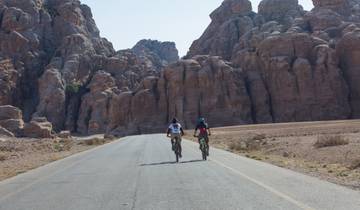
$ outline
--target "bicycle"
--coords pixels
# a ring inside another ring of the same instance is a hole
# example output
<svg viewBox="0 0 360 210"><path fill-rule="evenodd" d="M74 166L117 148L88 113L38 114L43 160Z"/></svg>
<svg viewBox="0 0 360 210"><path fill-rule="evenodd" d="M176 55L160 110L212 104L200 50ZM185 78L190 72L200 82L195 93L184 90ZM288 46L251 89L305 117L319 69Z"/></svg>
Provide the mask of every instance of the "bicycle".
<svg viewBox="0 0 360 210"><path fill-rule="evenodd" d="M176 138L175 136L174 140L175 140L174 147L174 151L176 158L176 160L177 164L179 162L180 152L181 152L180 149L180 142L177 136Z"/></svg>
<svg viewBox="0 0 360 210"><path fill-rule="evenodd" d="M208 144L207 146L205 137L202 137L196 136L194 137L198 137L199 139L200 149L202 153L202 158L205 162L207 159L209 149Z"/></svg>
<svg viewBox="0 0 360 210"><path fill-rule="evenodd" d="M174 141L173 150L175 154L177 164L178 163L181 156L180 157L181 153L181 148L180 144L179 137L174 137L175 143ZM169 135L166 137L171 138L171 136Z"/></svg>

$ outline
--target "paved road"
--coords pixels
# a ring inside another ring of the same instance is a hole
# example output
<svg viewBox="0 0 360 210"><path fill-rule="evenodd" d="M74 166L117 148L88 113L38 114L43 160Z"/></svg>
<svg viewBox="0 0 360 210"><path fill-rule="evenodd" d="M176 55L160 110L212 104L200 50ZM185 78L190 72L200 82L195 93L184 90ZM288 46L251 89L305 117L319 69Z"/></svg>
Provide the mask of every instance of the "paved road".
<svg viewBox="0 0 360 210"><path fill-rule="evenodd" d="M169 141L161 135L147 135L130 137L66 159L56 162L0 183L0 210L101 210L142 209L146 210L177 209L195 210L208 209L288 209L292 210L301 209L322 209L326 210L337 209L360 209L360 193L345 188L274 166L248 159L221 150L211 149L211 160L207 162L200 161L201 155L194 143L184 141L184 157L181 163L173 164L174 156L170 149Z"/></svg>

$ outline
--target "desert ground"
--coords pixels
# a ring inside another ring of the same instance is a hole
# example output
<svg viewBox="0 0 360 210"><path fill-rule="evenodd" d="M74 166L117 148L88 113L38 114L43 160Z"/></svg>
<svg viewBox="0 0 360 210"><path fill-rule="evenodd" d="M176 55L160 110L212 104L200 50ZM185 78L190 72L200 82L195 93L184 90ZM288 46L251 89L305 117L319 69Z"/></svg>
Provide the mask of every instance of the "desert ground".
<svg viewBox="0 0 360 210"><path fill-rule="evenodd" d="M73 138L59 139L61 138L53 139L36 139L24 138L20 139L16 138L0 138L0 181L17 175L49 163L72 155L83 151L91 149L97 146L102 145L110 141L109 139L105 139L97 136L92 137L82 138L73 137Z"/></svg>
<svg viewBox="0 0 360 210"><path fill-rule="evenodd" d="M282 167L290 169L341 185L360 190L360 120L350 120L348 121L305 122L303 123L288 123L238 126L212 129L212 135L210 139L211 146L223 149L254 159L267 162ZM192 137L193 131L187 131L186 138L196 140Z"/></svg>

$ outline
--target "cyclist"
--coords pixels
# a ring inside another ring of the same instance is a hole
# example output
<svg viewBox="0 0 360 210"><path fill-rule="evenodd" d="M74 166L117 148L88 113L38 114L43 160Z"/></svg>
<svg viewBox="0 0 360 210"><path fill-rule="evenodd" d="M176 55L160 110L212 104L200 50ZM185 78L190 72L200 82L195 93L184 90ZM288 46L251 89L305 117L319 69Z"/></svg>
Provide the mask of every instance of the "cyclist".
<svg viewBox="0 0 360 210"><path fill-rule="evenodd" d="M209 155L209 136L211 136L211 132L209 127L205 120L205 118L201 117L198 120L198 122L194 132L194 137L198 137L199 144L201 138L205 138L206 143L208 148L207 153L208 157ZM197 135L197 131L199 130L199 135Z"/></svg>
<svg viewBox="0 0 360 210"><path fill-rule="evenodd" d="M182 151L181 142L182 138L181 138L184 134L184 133L183 129L181 125L176 118L174 118L169 126L167 130L167 137L171 137L172 150L174 151L175 149L175 138L178 138L180 149L179 147L180 152L179 156L181 159L182 155Z"/></svg>

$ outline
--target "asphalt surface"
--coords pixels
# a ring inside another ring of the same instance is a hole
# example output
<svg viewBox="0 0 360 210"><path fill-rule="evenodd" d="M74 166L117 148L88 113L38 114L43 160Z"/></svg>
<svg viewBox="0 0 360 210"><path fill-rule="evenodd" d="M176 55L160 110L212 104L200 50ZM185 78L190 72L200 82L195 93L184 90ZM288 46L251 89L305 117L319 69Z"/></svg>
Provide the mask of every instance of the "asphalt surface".
<svg viewBox="0 0 360 210"><path fill-rule="evenodd" d="M360 192L352 190L281 168L253 160L248 159L217 149L210 149L210 161L201 161L201 154L196 144L188 141L183 142L183 158L181 163L174 163L175 155L171 152L169 140L162 135L146 135L129 137L89 151L56 162L10 179L0 182L0 210L103 210L142 209L146 210L179 209L193 210L212 209L270 209L322 209L326 210L337 209L360 209Z"/></svg>

